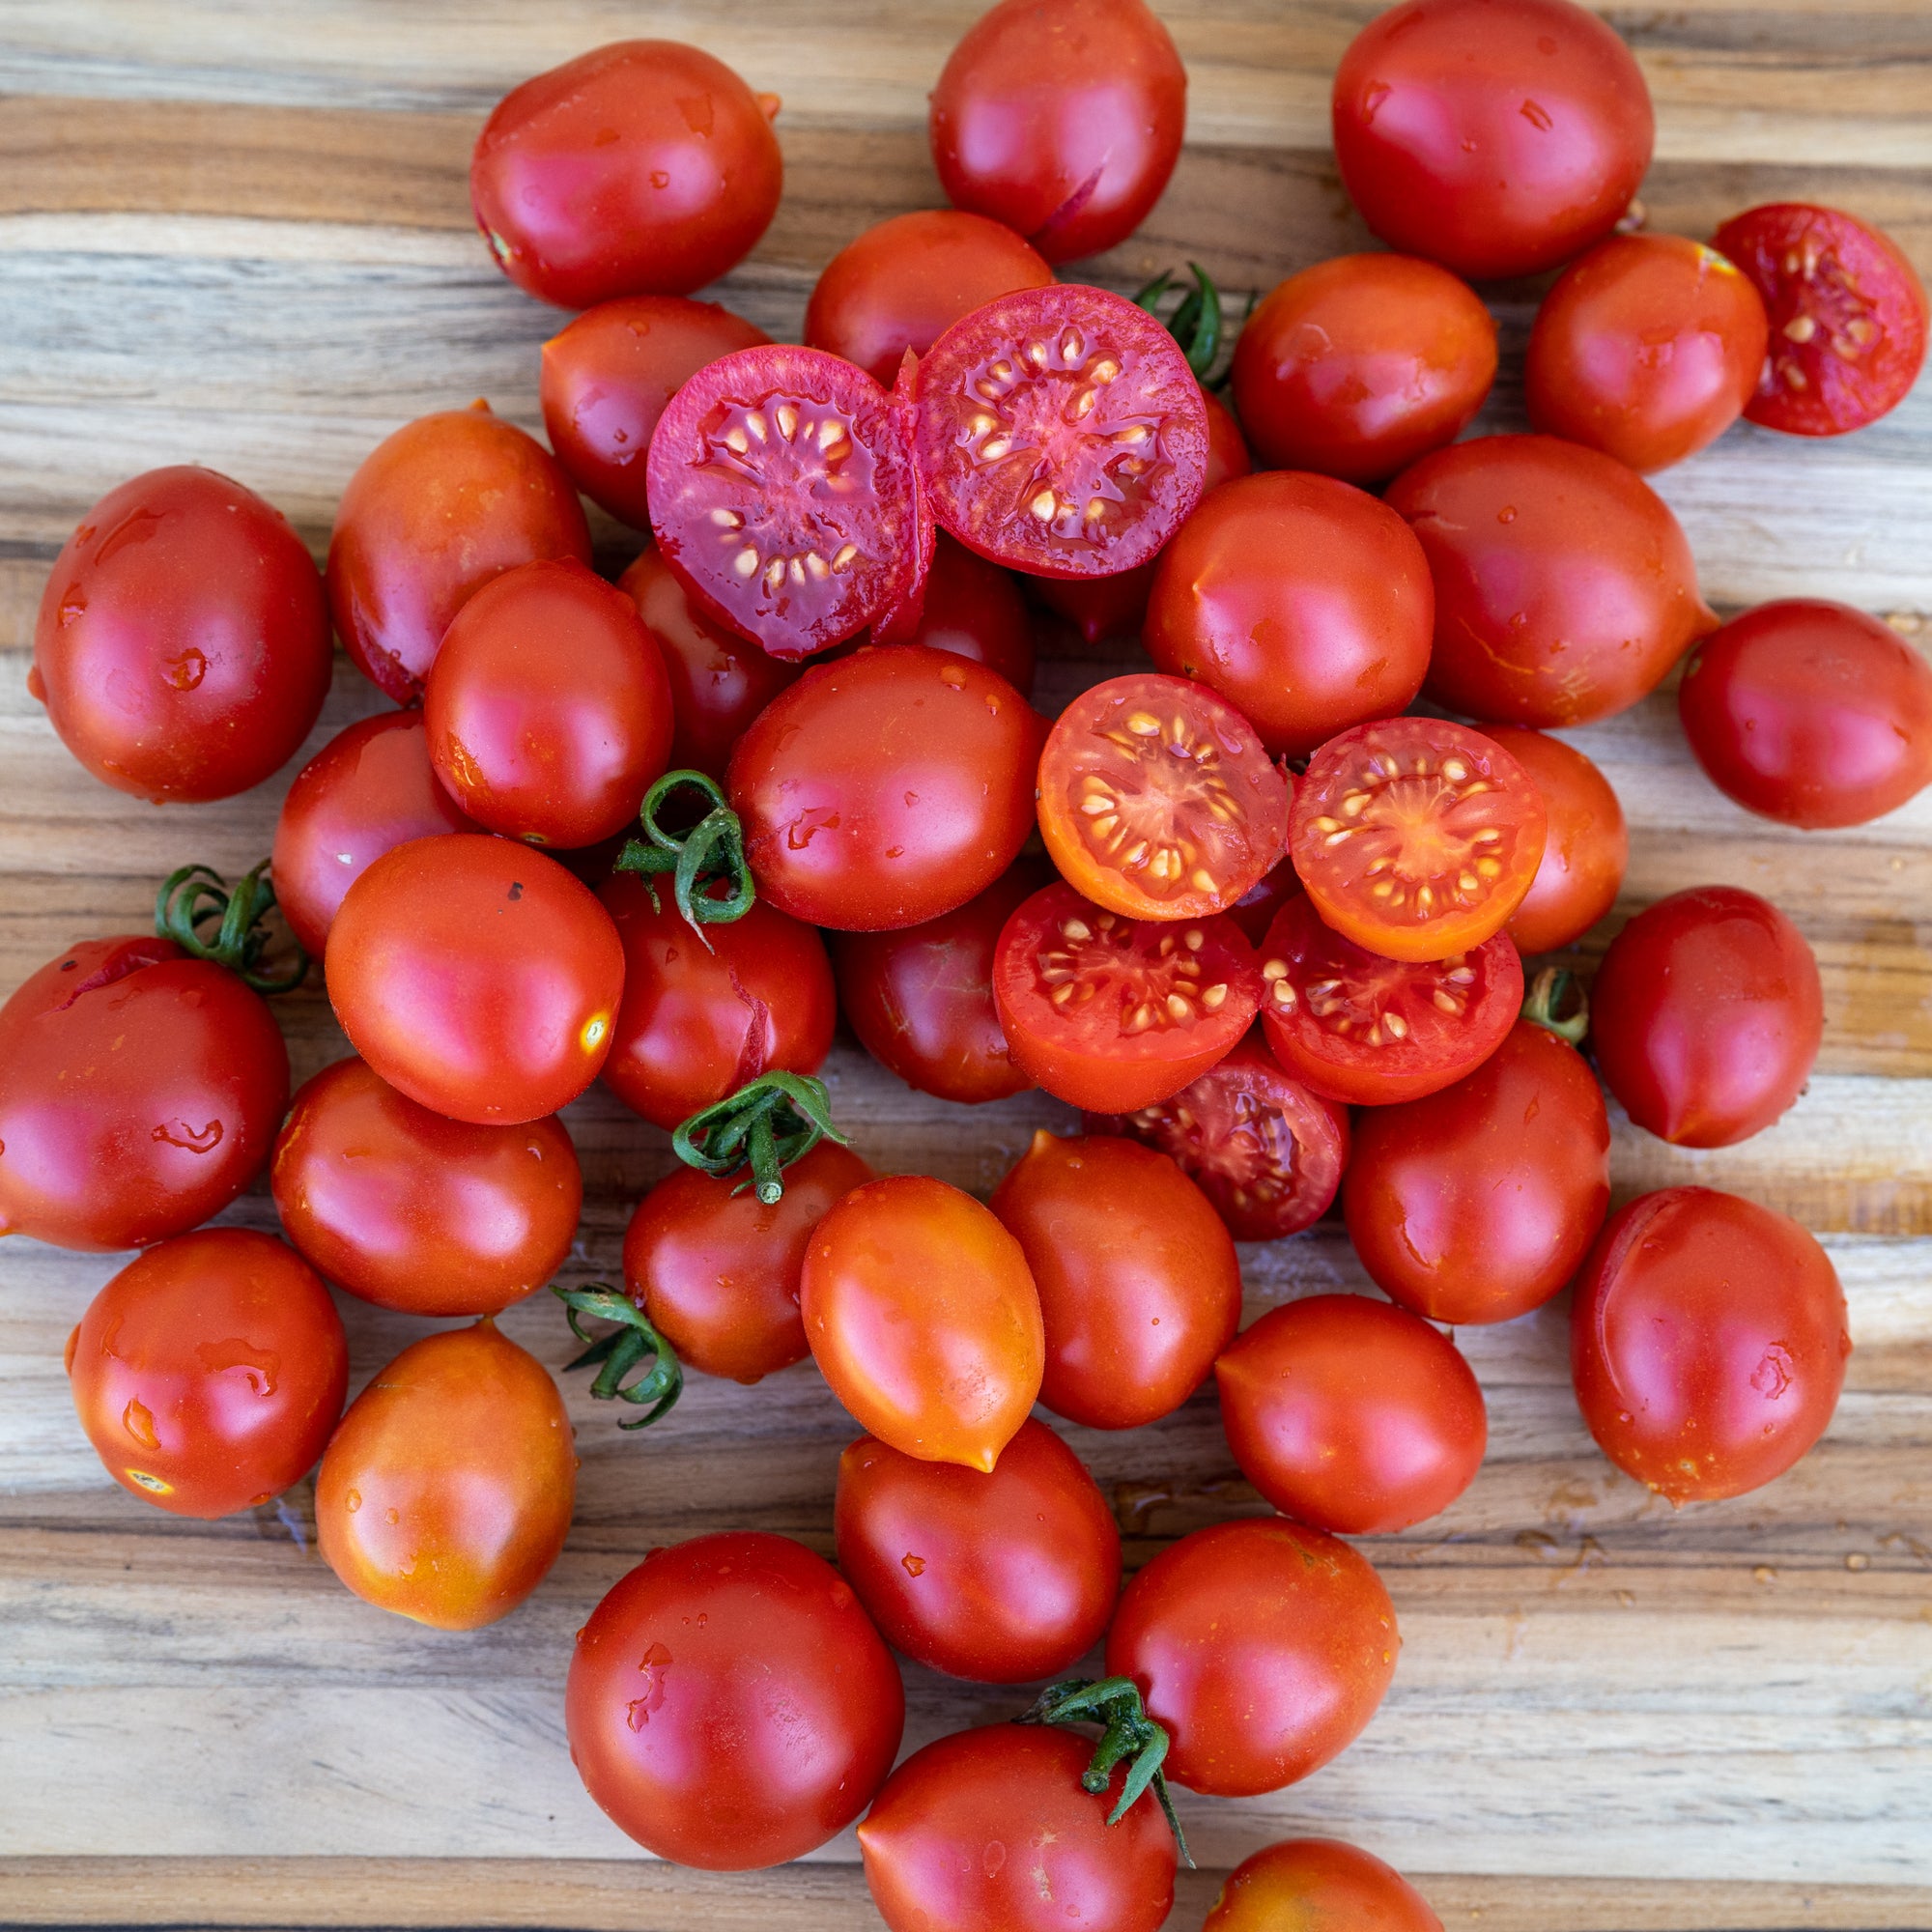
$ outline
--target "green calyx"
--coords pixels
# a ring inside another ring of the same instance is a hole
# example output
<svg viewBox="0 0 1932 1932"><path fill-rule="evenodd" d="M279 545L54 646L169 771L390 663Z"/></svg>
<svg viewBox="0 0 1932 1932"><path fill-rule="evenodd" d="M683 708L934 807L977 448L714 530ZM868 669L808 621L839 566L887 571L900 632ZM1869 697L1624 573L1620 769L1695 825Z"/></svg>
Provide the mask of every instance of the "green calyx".
<svg viewBox="0 0 1932 1932"><path fill-rule="evenodd" d="M1124 1761L1126 1770L1120 1795L1106 1822L1117 1824L1151 1787L1173 1833L1181 1861L1190 1868L1194 1865L1161 1769L1170 1745L1167 1730L1149 1717L1138 1687L1127 1677L1113 1677L1100 1680L1069 1679L1047 1688L1017 1722L1065 1727L1088 1724L1100 1725L1102 1734L1080 1782L1085 1790L1097 1796L1108 1792L1115 1768Z"/></svg>
<svg viewBox="0 0 1932 1932"><path fill-rule="evenodd" d="M671 1347L630 1297L600 1282L577 1290L553 1285L553 1293L563 1302L573 1333L588 1347L565 1367L567 1371L599 1365L589 1392L597 1399L613 1399L637 1406L648 1406L647 1412L618 1425L625 1430L642 1429L662 1418L677 1403L683 1387L682 1368ZM601 1338L587 1333L580 1321L582 1316L617 1322L618 1326ZM648 1353L655 1358L640 1379L627 1384L627 1378Z"/></svg>
<svg viewBox="0 0 1932 1932"><path fill-rule="evenodd" d="M1588 1032L1589 1018L1588 997L1579 979L1565 967L1545 967L1535 976L1520 1010L1521 1018L1553 1034L1573 1046L1579 1046Z"/></svg>
<svg viewBox="0 0 1932 1932"><path fill-rule="evenodd" d="M1198 264L1187 265L1196 284L1181 299L1165 326L1178 342L1198 381L1207 384L1219 355L1223 342L1224 315L1220 295L1214 283ZM1172 270L1163 272L1133 297L1136 305L1158 317L1160 303L1177 282Z"/></svg>
<svg viewBox="0 0 1932 1932"><path fill-rule="evenodd" d="M827 1088L814 1077L776 1069L751 1082L726 1098L691 1116L673 1132L672 1149L682 1162L716 1178L727 1178L749 1168L751 1176L735 1192L751 1185L767 1207L783 1198L782 1169L806 1155L824 1139L845 1146L847 1138L832 1121Z"/></svg>
<svg viewBox="0 0 1932 1932"><path fill-rule="evenodd" d="M258 993L276 994L292 990L305 979L309 957L292 939L294 966L278 974L261 971L261 963L272 940L263 922L277 903L266 858L230 889L219 873L204 864L178 868L160 885L156 899L156 930L158 937L172 941L191 956L226 967Z"/></svg>
<svg viewBox="0 0 1932 1932"><path fill-rule="evenodd" d="M654 906L659 906L656 875L670 873L674 901L680 914L701 938L704 924L731 923L746 916L755 899L755 887L745 852L742 823L715 781L695 769L665 773L644 796L639 816L644 838L629 839L615 863L615 870L642 875ZM685 832L669 832L659 820L665 802L679 791L696 791L707 802L708 810Z"/></svg>

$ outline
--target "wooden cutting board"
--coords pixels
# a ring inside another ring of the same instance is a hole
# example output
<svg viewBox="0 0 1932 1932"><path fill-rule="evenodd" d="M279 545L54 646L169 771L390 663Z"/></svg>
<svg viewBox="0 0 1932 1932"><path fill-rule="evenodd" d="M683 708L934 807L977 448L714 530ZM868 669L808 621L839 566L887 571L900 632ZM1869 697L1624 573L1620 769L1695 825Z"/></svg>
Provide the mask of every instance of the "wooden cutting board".
<svg viewBox="0 0 1932 1932"><path fill-rule="evenodd" d="M1808 1094L1774 1132L1720 1153L1678 1153L1618 1123L1619 1191L1698 1178L1795 1213L1823 1236L1847 1284L1857 1349L1838 1419L1816 1454L1758 1495L1671 1513L1595 1455L1568 1392L1562 1308L1462 1337L1491 1401L1492 1451L1478 1483L1444 1519L1367 1547L1394 1592L1406 1641L1394 1691L1357 1747L1275 1799L1181 1802L1205 1871L1184 1881L1174 1926L1196 1928L1223 1870L1270 1838L1314 1830L1354 1838L1415 1875L1451 1928L1932 1927L1932 795L1875 826L1807 837L1747 818L1705 784L1680 743L1669 696L1575 737L1616 783L1634 832L1622 917L1674 888L1723 880L1768 893L1817 948L1829 1000L1825 1050ZM939 199L923 148L924 95L975 0L0 0L0 994L74 937L142 926L157 875L193 858L238 871L265 853L285 778L223 805L154 810L91 782L57 744L23 684L42 581L88 503L134 470L194 459L237 475L285 507L321 554L338 492L366 449L404 419L478 397L535 429L536 348L559 322L495 273L469 221L465 164L483 113L522 76L623 33L694 39L785 99L786 198L771 235L720 293L778 336L793 335L816 267L871 220ZM117 1263L9 1240L0 1264L0 1921L810 1929L875 1926L847 1834L810 1864L731 1880L645 1861L585 1799L566 1760L559 1697L573 1629L650 1545L726 1525L769 1526L828 1548L833 1465L852 1428L807 1364L748 1393L696 1377L672 1424L639 1440L573 1393L583 1463L579 1520L559 1567L530 1604L491 1631L438 1635L363 1606L316 1559L306 1498L212 1526L150 1511L107 1481L72 1420L60 1364L65 1334ZM1932 6L1923 0L1692 0L1609 11L1642 61L1659 106L1658 160L1643 193L1653 225L1704 237L1735 208L1787 196L1843 204L1886 224L1932 279ZM1327 79L1366 0L1159 0L1191 68L1190 149L1147 231L1092 271L1119 289L1194 258L1236 293L1364 242L1326 152ZM1846 598L1932 641L1932 384L1875 429L1816 446L1745 428L1662 479L1720 608L1796 592ZM1037 1096L970 1112L912 1094L842 1041L828 1067L839 1113L869 1160L986 1190L1058 1105ZM1205 1396L1157 1428L1116 1438L1067 1431L1115 1499L1133 1563L1193 1525L1253 1509ZM611 1272L629 1207L668 1163L667 1142L597 1092L570 1111L589 1187L576 1278ZM1244 1253L1251 1313L1312 1287L1366 1286L1336 1225ZM909 1746L1022 1701L909 1671ZM299 1079L345 1049L314 989L281 1006ZM1506 368L1484 427L1521 427L1519 355L1536 292L1502 292ZM345 1302L358 1384L411 1336L409 1322ZM531 1304L503 1325L555 1366L569 1350L558 1311ZM345 663L312 746L379 701ZM1108 668L1065 658L1042 666L1048 709ZM606 522L599 554L617 566L636 540ZM259 1193L229 1218L273 1226Z"/></svg>

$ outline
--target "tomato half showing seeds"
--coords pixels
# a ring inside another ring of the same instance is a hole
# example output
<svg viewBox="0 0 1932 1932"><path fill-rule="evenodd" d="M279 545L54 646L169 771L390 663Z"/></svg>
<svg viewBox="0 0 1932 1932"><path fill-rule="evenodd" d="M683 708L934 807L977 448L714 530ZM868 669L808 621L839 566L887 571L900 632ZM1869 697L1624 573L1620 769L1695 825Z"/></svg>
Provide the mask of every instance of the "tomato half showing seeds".
<svg viewBox="0 0 1932 1932"><path fill-rule="evenodd" d="M1028 1151L1003 1179L988 1205L1022 1246L1039 1293L1046 1361L1039 1399L1052 1411L1088 1428L1135 1428L1172 1412L1200 1387L1239 1324L1242 1284L1233 1240L1202 1189L1165 1153L1111 1134L1061 1139L1040 1128Z"/></svg>
<svg viewBox="0 0 1932 1932"><path fill-rule="evenodd" d="M1785 433L1816 436L1844 434L1888 414L1910 391L1925 359L1928 332L1927 294L1910 261L1885 233L1841 211L1803 204L1771 204L1747 210L1720 226L1712 244L1744 270L1764 300L1770 323L1770 352L1745 413L1752 421Z"/></svg>
<svg viewBox="0 0 1932 1932"><path fill-rule="evenodd" d="M910 1757L884 1786L858 1833L869 1891L890 1932L924 1932L941 1925L952 1932L1065 1932L1070 1927L1120 1932L1156 1932L1172 1911L1177 1859L1173 1835L1151 1797L1138 1801L1117 1826L1106 1823L1121 1787L1094 1796L1080 1785L1093 1747L1079 1735L1034 1726L1000 1724L946 1735Z"/></svg>
<svg viewBox="0 0 1932 1932"><path fill-rule="evenodd" d="M788 1538L762 1532L724 1532L656 1549L608 1592L578 1634L567 1682L565 1714L572 1760L591 1796L622 1830L658 1856L704 1869L753 1869L798 1858L831 1838L863 1811L890 1772L903 1730L904 1697L897 1667L851 1589L825 1561Z"/></svg>
<svg viewBox="0 0 1932 1932"><path fill-rule="evenodd" d="M1658 901L1632 920L1609 945L1592 989L1592 1047L1605 1083L1636 1124L1677 1146L1731 1146L1772 1125L1795 1103L1808 1079L1823 1038L1823 999L1817 964L1809 947L1793 923L1768 901L1742 889L1715 886L1689 890Z"/></svg>
<svg viewBox="0 0 1932 1932"><path fill-rule="evenodd" d="M1174 337L1158 321L1124 298L1089 286L1056 286L1006 295L948 328L920 364L917 381L919 464L940 526L990 559L1033 575L1068 578L1115 575L1150 559L1193 509L1204 488L1209 431L1201 386Z"/></svg>
<svg viewBox="0 0 1932 1932"><path fill-rule="evenodd" d="M98 1293L68 1343L66 1364L79 1419L108 1473L129 1492L175 1514L212 1520L270 1501L313 1467L341 1413L348 1378L347 1338L327 1289L308 1264L278 1239L241 1229L213 1229L157 1243L129 1263Z"/></svg>
<svg viewBox="0 0 1932 1932"><path fill-rule="evenodd" d="M1297 1922L1345 1926L1351 1932L1443 1932L1442 1922L1421 1894L1383 1861L1342 1841L1323 1838L1301 1838L1277 1842L1247 1858L1229 1877L1204 1925L1204 1932L1277 1932Z"/></svg>
<svg viewBox="0 0 1932 1932"><path fill-rule="evenodd" d="M996 1008L1014 1063L1056 1098L1096 1112L1129 1112L1172 1095L1225 1056L1252 1023L1262 993L1254 949L1227 915L1192 922L1135 922L1093 904L1063 883L1048 888L1023 902L1009 919L996 950L992 981Z"/></svg>
<svg viewBox="0 0 1932 1932"><path fill-rule="evenodd" d="M1523 978L1520 955L1506 935L1498 934L1473 950L1432 962L1403 963L1368 952L1323 924L1310 900L1293 898L1277 917L1260 950L1264 987L1262 1008L1264 1036L1283 1067L1317 1093L1334 1100L1375 1106L1414 1099L1447 1087L1486 1061L1511 1029L1523 1000Z"/></svg>
<svg viewBox="0 0 1932 1932"><path fill-rule="evenodd" d="M1369 1562L1346 1543L1283 1518L1225 1521L1187 1535L1155 1557L1129 1583L1107 1639L1106 1672L1131 1676L1143 1691L1149 1714L1171 1733L1166 1776L1197 1792L1233 1797L1261 1795L1295 1782L1337 1755L1368 1724L1393 1677L1400 1637L1388 1593Z"/></svg>
<svg viewBox="0 0 1932 1932"><path fill-rule="evenodd" d="M1521 953L1548 952L1571 946L1612 909L1627 868L1630 838L1617 793L1591 760L1562 740L1526 728L1499 725L1487 728L1485 734L1524 767L1544 800L1549 826L1535 879L1505 928Z"/></svg>
<svg viewBox="0 0 1932 1932"><path fill-rule="evenodd" d="M1586 1063L1573 1047L1541 1026L1520 1020L1478 1069L1439 1092L1403 1104L1371 1108L1356 1118L1353 1153L1343 1185L1343 1206L1351 1240L1368 1275L1397 1302L1435 1321L1460 1325L1507 1321L1549 1300L1575 1273L1608 1210L1610 1134L1604 1097Z"/></svg>
<svg viewBox="0 0 1932 1932"><path fill-rule="evenodd" d="M1738 1495L1761 1487L1793 1466L1820 1438L1834 1413L1852 1346L1843 1293L1830 1259L1814 1237L1795 1221L1739 1197L1701 1187L1678 1187L1638 1197L1609 1219L1577 1280L1572 1321L1572 1374L1580 1408L1600 1447L1620 1468L1675 1503Z"/></svg>

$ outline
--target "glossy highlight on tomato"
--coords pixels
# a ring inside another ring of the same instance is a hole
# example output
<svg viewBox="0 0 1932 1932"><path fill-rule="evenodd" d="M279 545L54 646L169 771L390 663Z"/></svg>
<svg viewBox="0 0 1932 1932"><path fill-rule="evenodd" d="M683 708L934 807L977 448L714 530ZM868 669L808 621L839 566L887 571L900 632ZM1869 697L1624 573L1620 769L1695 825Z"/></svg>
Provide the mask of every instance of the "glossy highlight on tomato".
<svg viewBox="0 0 1932 1932"><path fill-rule="evenodd" d="M941 650L981 665L1001 675L1025 696L1031 693L1035 679L1036 656L1031 618L1013 575L942 532L937 532L924 582L923 607L917 622L894 640Z"/></svg>
<svg viewBox="0 0 1932 1932"><path fill-rule="evenodd" d="M1228 1878L1204 1925L1204 1932L1277 1932L1297 1922L1349 1928L1349 1932L1443 1932L1442 1922L1420 1893L1384 1861L1346 1842L1325 1838L1301 1838L1273 1843L1244 1860Z"/></svg>
<svg viewBox="0 0 1932 1932"><path fill-rule="evenodd" d="M1523 766L1545 801L1548 830L1535 878L1504 929L1521 953L1550 952L1571 946L1612 909L1628 866L1629 837L1622 808L1612 787L1592 760L1562 740L1522 727L1494 724L1484 733Z"/></svg>

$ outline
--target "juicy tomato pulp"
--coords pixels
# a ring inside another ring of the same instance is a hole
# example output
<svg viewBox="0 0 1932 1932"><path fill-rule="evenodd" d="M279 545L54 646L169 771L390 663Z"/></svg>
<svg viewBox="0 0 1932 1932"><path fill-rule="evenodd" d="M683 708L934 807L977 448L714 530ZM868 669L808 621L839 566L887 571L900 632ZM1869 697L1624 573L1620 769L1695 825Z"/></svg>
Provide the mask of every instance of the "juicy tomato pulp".
<svg viewBox="0 0 1932 1932"><path fill-rule="evenodd" d="M1592 761L1562 740L1526 728L1498 725L1485 733L1524 766L1544 799L1549 822L1543 856L1530 888L1505 928L1522 953L1548 952L1569 946L1612 909L1628 865L1629 838L1623 811L1613 788Z"/></svg>

